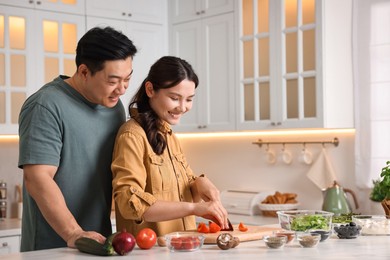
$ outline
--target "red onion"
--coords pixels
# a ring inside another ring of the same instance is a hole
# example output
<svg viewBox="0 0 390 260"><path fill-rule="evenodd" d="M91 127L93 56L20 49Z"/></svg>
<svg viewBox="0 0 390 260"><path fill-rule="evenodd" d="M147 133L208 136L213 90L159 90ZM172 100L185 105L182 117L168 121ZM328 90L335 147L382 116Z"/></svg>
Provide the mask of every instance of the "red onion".
<svg viewBox="0 0 390 260"><path fill-rule="evenodd" d="M123 229L122 232L118 233L114 238L112 242L112 245L116 253L123 256L124 255L125 255L132 251L135 246L136 242L136 241L133 235L127 232L126 229Z"/></svg>

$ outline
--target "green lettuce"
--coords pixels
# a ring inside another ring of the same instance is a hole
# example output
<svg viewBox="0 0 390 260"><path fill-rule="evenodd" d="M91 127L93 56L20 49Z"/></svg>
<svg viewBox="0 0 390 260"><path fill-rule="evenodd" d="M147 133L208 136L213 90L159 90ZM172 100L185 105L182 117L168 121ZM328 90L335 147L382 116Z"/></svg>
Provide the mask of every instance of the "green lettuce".
<svg viewBox="0 0 390 260"><path fill-rule="evenodd" d="M306 231L312 229L323 229L328 230L329 228L329 218L321 215L303 215L301 216L297 216L292 220L291 225L291 229L295 231Z"/></svg>

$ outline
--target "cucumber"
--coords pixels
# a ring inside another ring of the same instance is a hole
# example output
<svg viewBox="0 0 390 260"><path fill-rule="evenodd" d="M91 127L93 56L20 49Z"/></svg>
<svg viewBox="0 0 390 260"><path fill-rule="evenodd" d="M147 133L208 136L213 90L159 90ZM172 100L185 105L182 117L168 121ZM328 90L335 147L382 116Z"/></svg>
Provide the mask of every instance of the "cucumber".
<svg viewBox="0 0 390 260"><path fill-rule="evenodd" d="M105 244L102 244L93 239L85 237L81 237L75 241L75 245L77 249L81 252L95 255L104 256L110 256L114 255L114 250L111 243L107 242L108 238Z"/></svg>
<svg viewBox="0 0 390 260"><path fill-rule="evenodd" d="M120 231L116 232L107 237L106 241L105 241L104 245L108 246L112 246L112 242L115 236L119 233L121 232L118 232Z"/></svg>

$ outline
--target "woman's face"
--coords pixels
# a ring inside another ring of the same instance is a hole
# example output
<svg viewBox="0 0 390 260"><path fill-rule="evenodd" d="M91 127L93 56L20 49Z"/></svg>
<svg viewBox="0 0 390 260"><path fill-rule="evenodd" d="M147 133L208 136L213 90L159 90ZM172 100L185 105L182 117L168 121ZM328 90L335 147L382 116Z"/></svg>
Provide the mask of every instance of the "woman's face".
<svg viewBox="0 0 390 260"><path fill-rule="evenodd" d="M153 86L151 82L147 82L145 86L147 95L148 95L151 108L153 109L160 119L165 121L171 125L175 125L179 122L182 115L187 112L192 108L193 100L195 93L195 83L188 80L184 80L177 85L173 87L164 89L160 89L157 91L153 90Z"/></svg>

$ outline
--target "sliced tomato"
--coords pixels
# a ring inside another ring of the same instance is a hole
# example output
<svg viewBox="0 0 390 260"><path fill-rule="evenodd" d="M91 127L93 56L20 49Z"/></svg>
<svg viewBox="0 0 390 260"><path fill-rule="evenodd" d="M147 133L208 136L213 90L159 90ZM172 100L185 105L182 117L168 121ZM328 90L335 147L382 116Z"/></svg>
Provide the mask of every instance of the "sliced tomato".
<svg viewBox="0 0 390 260"><path fill-rule="evenodd" d="M207 227L207 225L205 223L201 222L202 223L199 223L197 230L199 233L209 233L209 227Z"/></svg>
<svg viewBox="0 0 390 260"><path fill-rule="evenodd" d="M217 224L215 222L209 221L209 232L212 233L216 233L220 231L221 229L221 227Z"/></svg>
<svg viewBox="0 0 390 260"><path fill-rule="evenodd" d="M239 231L244 232L248 231L248 228L241 222L240 222L238 227Z"/></svg>
<svg viewBox="0 0 390 260"><path fill-rule="evenodd" d="M170 242L172 247L177 250L180 249L181 249L182 245L182 238L177 237L173 237L171 240L171 242Z"/></svg>

